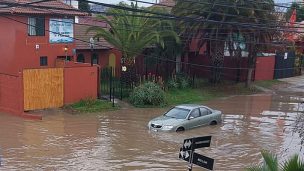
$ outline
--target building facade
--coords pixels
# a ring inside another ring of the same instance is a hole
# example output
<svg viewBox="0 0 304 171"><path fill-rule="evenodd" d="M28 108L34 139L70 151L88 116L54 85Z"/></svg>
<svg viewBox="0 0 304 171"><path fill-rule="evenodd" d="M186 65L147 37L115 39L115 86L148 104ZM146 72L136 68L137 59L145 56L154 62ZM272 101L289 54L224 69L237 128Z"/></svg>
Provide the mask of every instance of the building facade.
<svg viewBox="0 0 304 171"><path fill-rule="evenodd" d="M97 83L98 75L96 66L91 66L87 64L78 64L76 61L75 24L75 16L83 16L87 14L81 12L74 8L59 1L37 2L30 0L6 0L0 3L4 8L0 8L0 21L1 25L0 30L0 57L1 61L0 66L0 111L21 115L24 111L62 106L67 103L72 103L84 98L91 97L96 99L97 93ZM81 84L82 80L86 80L86 85ZM81 75L83 78L76 78Z"/></svg>

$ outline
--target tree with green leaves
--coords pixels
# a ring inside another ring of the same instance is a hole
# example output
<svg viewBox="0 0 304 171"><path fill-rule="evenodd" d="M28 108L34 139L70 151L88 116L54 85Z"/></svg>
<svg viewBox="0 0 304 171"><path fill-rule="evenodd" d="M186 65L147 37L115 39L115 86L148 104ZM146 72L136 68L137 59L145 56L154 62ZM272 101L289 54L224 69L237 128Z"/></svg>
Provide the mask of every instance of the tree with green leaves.
<svg viewBox="0 0 304 171"><path fill-rule="evenodd" d="M146 57L145 61L151 65L149 66L156 68L157 71L163 73L162 75L166 81L167 80L168 80L170 76L174 73L178 73L182 72L181 69L181 58L183 51L183 46L182 42L178 41L175 40L175 37L169 36L168 37L164 37L164 45L163 47L159 44L149 49L149 53ZM173 20L167 20L166 22L162 22L160 27L158 29L159 31L166 30L169 28L173 28L175 32L180 32L178 31L178 27L176 24L177 22ZM162 14L170 15L170 11L168 8L153 6L154 10L152 11ZM174 70L168 70L171 69L167 64L172 63L172 61L175 61L175 65ZM159 68L157 63L161 62L166 64L166 67ZM158 59L154 58L158 56Z"/></svg>
<svg viewBox="0 0 304 171"><path fill-rule="evenodd" d="M90 6L88 2L84 1L79 1L78 7L79 9L80 10L88 12L90 10Z"/></svg>
<svg viewBox="0 0 304 171"><path fill-rule="evenodd" d="M293 2L290 7L290 8L287 9L286 14L286 21L289 22L289 21L294 9L296 9L296 22L300 22L304 20L304 8L303 4L297 3L298 2Z"/></svg>
<svg viewBox="0 0 304 171"><path fill-rule="evenodd" d="M246 169L248 171L304 171L304 161L301 161L298 155L295 155L290 158L282 163L281 165L279 162L277 156L266 151L263 151L262 153L263 159L263 163L260 165L251 167Z"/></svg>
<svg viewBox="0 0 304 171"><path fill-rule="evenodd" d="M170 22L163 20L151 17L154 14L144 13L139 11L138 9L143 9L151 11L157 11L157 9L151 8L140 8L132 2L130 6L124 3L120 3L119 5L125 7L130 8L125 10L123 9L111 9L108 11L112 15L109 17L101 15L97 17L109 25L110 29L96 26L91 27L88 31L95 31L96 33L95 37L98 38L100 37L105 39L109 43L122 52L123 65L127 67L127 75L133 78L127 78L131 81L135 79L135 70L134 66L136 57L138 57L143 52L145 48L156 46L165 47L165 38L172 37L174 41L179 42L179 39ZM166 25L165 29L159 29L160 27Z"/></svg>
<svg viewBox="0 0 304 171"><path fill-rule="evenodd" d="M257 53L261 47L261 43L271 42L277 31L273 29L269 29L269 27L277 28L277 23L272 23L276 16L274 14L275 12L273 0L259 0L255 1L249 0L209 0L205 1L199 0L176 0L176 5L172 11L175 15L182 18L179 23L182 27L182 35L189 41L194 38L199 39L198 46L198 50L206 44L208 44L208 50L210 55L212 68L212 75L210 81L214 83L220 82L221 78L221 74L224 62L224 54L226 47L230 48L235 46L229 46L226 44L231 44L233 45L240 44L238 39L232 39L236 35L243 36L246 43L246 48L249 53L248 60L248 84L250 84L253 70L254 70ZM234 48L229 50L229 52L239 50L239 48Z"/></svg>

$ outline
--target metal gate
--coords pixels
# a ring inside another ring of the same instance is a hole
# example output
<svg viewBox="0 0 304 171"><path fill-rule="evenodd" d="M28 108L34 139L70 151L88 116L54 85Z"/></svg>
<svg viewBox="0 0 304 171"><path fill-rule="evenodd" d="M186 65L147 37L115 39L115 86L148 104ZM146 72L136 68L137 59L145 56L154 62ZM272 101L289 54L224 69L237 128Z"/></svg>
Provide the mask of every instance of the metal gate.
<svg viewBox="0 0 304 171"><path fill-rule="evenodd" d="M286 52L286 54L284 53L277 53L275 59L275 67L274 78L277 79L282 78L286 78L294 76L294 72L295 58L295 52Z"/></svg>
<svg viewBox="0 0 304 171"><path fill-rule="evenodd" d="M64 75L63 68L49 68L47 69L29 69L23 70L23 74L24 104L24 111L49 108L53 108L62 107L64 104Z"/></svg>
<svg viewBox="0 0 304 171"><path fill-rule="evenodd" d="M124 81L122 77L121 78L122 73L121 68L117 68L107 67L101 70L100 79L100 93L103 98L111 99L116 98L122 99L123 98L128 97L136 85L137 84L139 84L137 82L133 82L131 83Z"/></svg>

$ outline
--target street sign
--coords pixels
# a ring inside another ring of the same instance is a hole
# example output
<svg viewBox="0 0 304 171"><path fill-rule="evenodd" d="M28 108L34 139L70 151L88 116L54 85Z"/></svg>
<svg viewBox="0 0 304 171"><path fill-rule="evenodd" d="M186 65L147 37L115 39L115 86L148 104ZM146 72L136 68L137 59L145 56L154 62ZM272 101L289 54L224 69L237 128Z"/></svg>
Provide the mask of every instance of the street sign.
<svg viewBox="0 0 304 171"><path fill-rule="evenodd" d="M183 148L180 148L179 158L185 160L185 161L189 161L191 155L191 151L183 151Z"/></svg>
<svg viewBox="0 0 304 171"><path fill-rule="evenodd" d="M192 160L193 164L195 164L204 168L211 170L213 170L214 160L214 159L201 155L197 153L193 153L193 157Z"/></svg>
<svg viewBox="0 0 304 171"><path fill-rule="evenodd" d="M199 148L208 147L210 147L211 140L211 136L206 136L202 137L198 137L187 139L184 140L184 143L182 149L183 147L183 151L192 150Z"/></svg>

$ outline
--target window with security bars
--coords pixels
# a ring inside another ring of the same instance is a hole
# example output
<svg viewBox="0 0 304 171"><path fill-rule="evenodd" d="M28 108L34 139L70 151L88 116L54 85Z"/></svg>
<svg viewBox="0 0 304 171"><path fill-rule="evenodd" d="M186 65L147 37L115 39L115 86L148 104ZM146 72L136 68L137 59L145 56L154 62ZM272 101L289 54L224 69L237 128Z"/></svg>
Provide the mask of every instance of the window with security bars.
<svg viewBox="0 0 304 171"><path fill-rule="evenodd" d="M29 17L28 20L28 35L31 36L44 36L45 34L45 18L43 17Z"/></svg>

